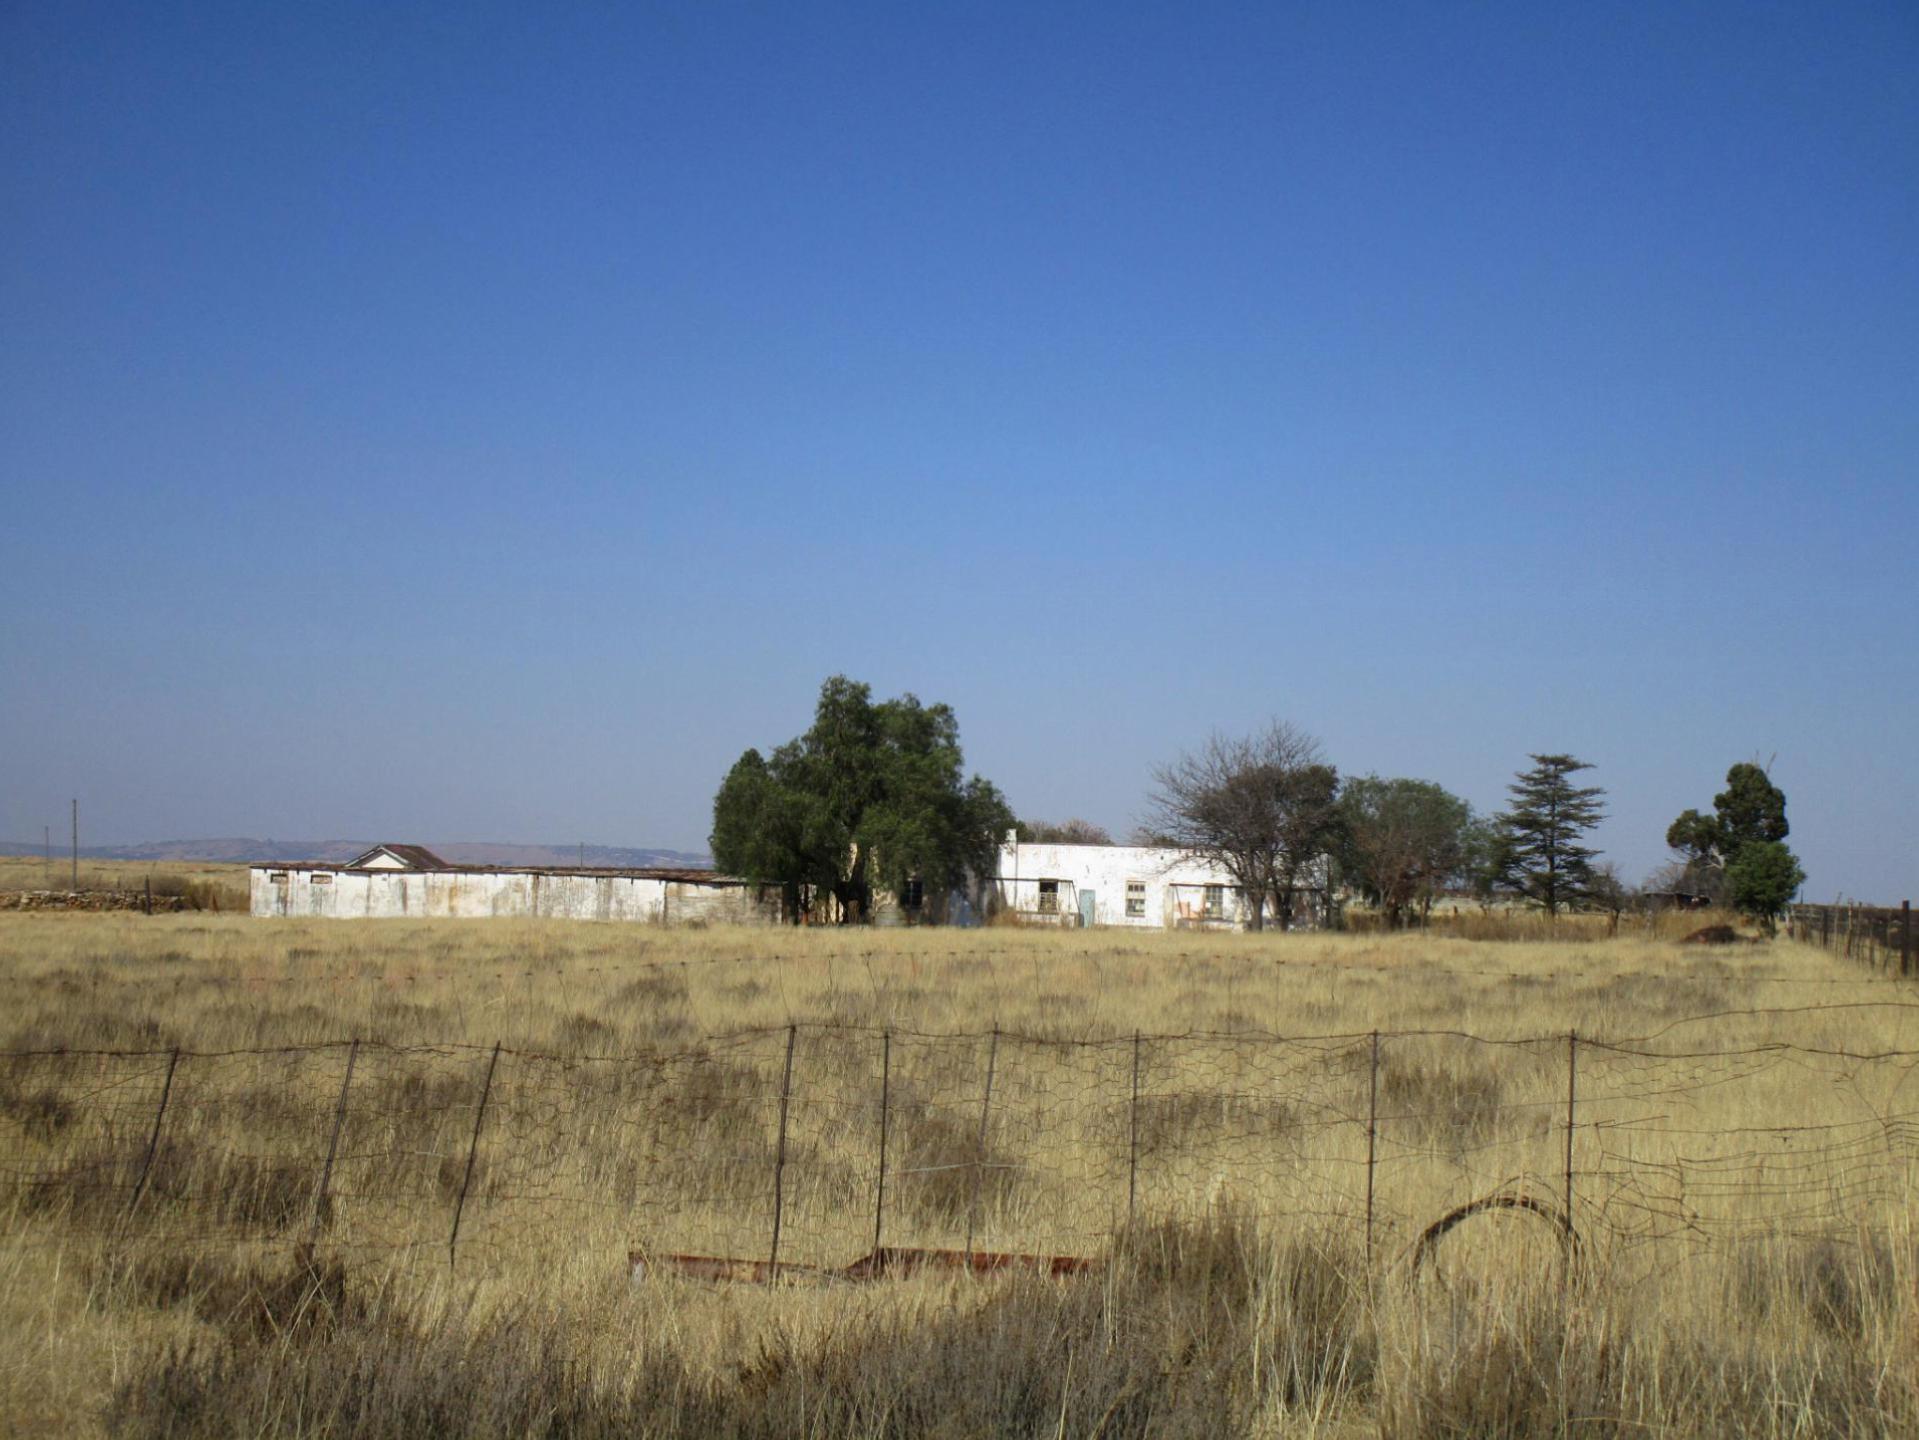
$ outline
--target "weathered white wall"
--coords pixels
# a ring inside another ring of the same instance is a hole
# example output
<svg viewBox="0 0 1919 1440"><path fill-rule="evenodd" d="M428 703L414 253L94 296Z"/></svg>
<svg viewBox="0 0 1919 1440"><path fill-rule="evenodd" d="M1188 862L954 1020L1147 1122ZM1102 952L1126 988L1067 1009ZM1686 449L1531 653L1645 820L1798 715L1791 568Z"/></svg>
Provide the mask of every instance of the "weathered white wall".
<svg viewBox="0 0 1919 1440"><path fill-rule="evenodd" d="M333 870L292 866L253 866L250 871L250 909L254 916L312 916L330 918L449 918L530 917L685 924L696 920L764 923L777 920L777 901L763 907L751 886L708 884L649 876L518 871L407 871Z"/></svg>
<svg viewBox="0 0 1919 1440"><path fill-rule="evenodd" d="M1204 890L1196 888L1214 884L1226 886L1224 924L1243 925L1247 914L1231 876L1224 870L1186 851L1148 847L1051 844L1007 844L1000 846L996 884L1001 902L1033 918L1041 880L1059 881L1059 913L1066 924L1078 922L1081 891L1094 891L1094 924L1143 928L1169 928L1179 924L1205 924L1200 909ZM1124 913L1128 881L1145 884L1145 913L1139 917Z"/></svg>

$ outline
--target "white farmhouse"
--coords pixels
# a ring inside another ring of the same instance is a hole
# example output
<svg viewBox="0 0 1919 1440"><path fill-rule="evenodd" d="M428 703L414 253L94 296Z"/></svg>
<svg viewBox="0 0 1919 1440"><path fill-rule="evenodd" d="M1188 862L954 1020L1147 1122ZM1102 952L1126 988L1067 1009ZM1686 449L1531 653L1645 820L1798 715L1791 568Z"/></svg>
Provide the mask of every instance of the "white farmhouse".
<svg viewBox="0 0 1919 1440"><path fill-rule="evenodd" d="M1191 851L1174 848L1081 844L1021 843L1011 831L999 849L994 888L997 905L1028 922L1086 926L1246 929L1252 910L1239 886L1224 868ZM1296 915L1315 916L1317 905L1299 905ZM1269 903L1266 923L1274 923Z"/></svg>

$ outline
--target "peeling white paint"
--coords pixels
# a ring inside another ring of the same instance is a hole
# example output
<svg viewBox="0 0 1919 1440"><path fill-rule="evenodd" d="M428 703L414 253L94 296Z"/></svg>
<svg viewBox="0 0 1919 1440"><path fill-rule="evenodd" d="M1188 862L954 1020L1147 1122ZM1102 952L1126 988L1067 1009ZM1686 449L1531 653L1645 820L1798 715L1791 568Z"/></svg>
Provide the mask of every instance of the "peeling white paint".
<svg viewBox="0 0 1919 1440"><path fill-rule="evenodd" d="M345 919L526 917L675 924L702 921L774 924L779 918L779 893L720 875L708 880L634 873L549 870L458 870L420 871L256 864L250 871L250 909L254 916L304 916Z"/></svg>

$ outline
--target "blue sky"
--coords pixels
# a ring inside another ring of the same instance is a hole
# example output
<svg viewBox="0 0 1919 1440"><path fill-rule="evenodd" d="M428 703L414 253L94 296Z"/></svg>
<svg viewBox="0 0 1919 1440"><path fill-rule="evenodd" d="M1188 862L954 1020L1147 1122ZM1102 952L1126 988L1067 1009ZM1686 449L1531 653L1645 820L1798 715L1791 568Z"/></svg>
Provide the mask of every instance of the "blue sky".
<svg viewBox="0 0 1919 1440"><path fill-rule="evenodd" d="M1205 737L1283 716L1317 734L1342 769L1434 778L1487 810L1530 750L1576 752L1612 794L1601 843L1634 876L1659 862L1670 817L1710 799L1732 761L1772 757L1816 898L1919 892L1914 547L1919 505L1919 10L1887 6L193 7L13 4L0 26L0 838L35 839L77 793L98 842L224 834L705 844L713 789L736 754L803 729L820 679L837 671L955 705L970 759L1029 815L1131 826L1155 765Z"/></svg>

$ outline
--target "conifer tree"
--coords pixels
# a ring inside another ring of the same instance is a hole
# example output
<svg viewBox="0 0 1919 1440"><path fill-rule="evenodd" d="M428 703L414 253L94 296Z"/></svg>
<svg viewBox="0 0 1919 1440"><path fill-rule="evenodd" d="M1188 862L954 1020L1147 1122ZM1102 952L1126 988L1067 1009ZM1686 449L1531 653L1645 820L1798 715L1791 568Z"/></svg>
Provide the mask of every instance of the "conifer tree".
<svg viewBox="0 0 1919 1440"><path fill-rule="evenodd" d="M1576 787L1570 777L1593 766L1566 754L1532 754L1533 768L1520 772L1508 788L1514 803L1500 815L1500 887L1542 907L1551 917L1563 909L1578 908L1590 896L1594 882L1593 858L1600 852L1579 842L1604 816L1602 786Z"/></svg>

